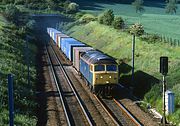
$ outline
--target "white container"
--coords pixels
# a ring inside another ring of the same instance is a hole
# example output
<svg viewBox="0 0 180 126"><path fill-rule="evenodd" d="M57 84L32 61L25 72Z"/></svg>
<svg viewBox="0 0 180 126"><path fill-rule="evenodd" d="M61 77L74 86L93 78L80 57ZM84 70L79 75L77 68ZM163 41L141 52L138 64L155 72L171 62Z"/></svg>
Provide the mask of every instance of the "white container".
<svg viewBox="0 0 180 126"><path fill-rule="evenodd" d="M174 111L174 93L168 90L165 92L165 103L166 115L172 114Z"/></svg>

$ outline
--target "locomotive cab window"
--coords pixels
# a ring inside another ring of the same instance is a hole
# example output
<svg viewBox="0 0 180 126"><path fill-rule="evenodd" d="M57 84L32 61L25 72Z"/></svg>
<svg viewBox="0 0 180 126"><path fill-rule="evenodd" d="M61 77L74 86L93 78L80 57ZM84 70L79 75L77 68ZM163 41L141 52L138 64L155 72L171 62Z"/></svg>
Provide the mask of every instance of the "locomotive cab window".
<svg viewBox="0 0 180 126"><path fill-rule="evenodd" d="M115 65L106 65L106 70L109 71L117 71L117 66Z"/></svg>
<svg viewBox="0 0 180 126"><path fill-rule="evenodd" d="M105 71L105 66L103 65L96 65L95 67L95 71Z"/></svg>

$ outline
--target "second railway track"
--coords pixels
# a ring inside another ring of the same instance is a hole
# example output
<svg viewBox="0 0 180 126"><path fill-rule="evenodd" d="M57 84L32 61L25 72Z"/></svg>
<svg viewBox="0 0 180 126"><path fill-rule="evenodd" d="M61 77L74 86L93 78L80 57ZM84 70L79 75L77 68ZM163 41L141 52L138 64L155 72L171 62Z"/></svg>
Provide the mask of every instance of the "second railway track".
<svg viewBox="0 0 180 126"><path fill-rule="evenodd" d="M82 102L72 85L72 84L63 68L57 57L55 53L51 47L48 47L52 49L48 49L47 51L50 58L50 60L52 64L55 76L56 77L58 82L57 86L59 89L61 94L60 94L62 98L61 99L63 103L64 108L66 117L67 119L68 125L88 125L92 126L93 124L93 122L88 112L84 106Z"/></svg>

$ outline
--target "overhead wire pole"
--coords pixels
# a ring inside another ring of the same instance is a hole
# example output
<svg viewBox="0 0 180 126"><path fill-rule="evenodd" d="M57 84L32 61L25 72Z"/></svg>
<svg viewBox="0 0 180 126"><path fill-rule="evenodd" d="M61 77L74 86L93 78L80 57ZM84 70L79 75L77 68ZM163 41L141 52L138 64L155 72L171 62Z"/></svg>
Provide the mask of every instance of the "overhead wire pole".
<svg viewBox="0 0 180 126"><path fill-rule="evenodd" d="M162 122L164 126L166 123L166 115L165 114L166 110L165 106L166 108L165 103L165 96L166 88L166 84L164 83L166 83L165 79L165 75L163 75L163 116L162 120L163 118Z"/></svg>
<svg viewBox="0 0 180 126"><path fill-rule="evenodd" d="M132 34L132 74L131 87L131 88L133 92L134 82L134 60L135 46L135 34Z"/></svg>

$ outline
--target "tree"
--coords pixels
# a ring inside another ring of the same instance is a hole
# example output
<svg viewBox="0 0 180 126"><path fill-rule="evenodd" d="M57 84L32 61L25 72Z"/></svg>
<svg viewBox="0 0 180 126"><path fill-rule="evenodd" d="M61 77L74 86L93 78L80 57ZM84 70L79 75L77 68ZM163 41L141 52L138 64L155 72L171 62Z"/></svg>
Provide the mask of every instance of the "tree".
<svg viewBox="0 0 180 126"><path fill-rule="evenodd" d="M100 24L111 25L114 20L114 17L113 10L109 9L107 10L102 14L99 15L98 20Z"/></svg>
<svg viewBox="0 0 180 126"><path fill-rule="evenodd" d="M167 2L165 9L166 9L166 13L174 14L173 13L175 14L178 7L177 8L176 2L177 4L176 0L169 0L169 2Z"/></svg>
<svg viewBox="0 0 180 126"><path fill-rule="evenodd" d="M115 18L112 24L115 29L122 29L124 26L124 20L120 17L115 17Z"/></svg>
<svg viewBox="0 0 180 126"><path fill-rule="evenodd" d="M111 25L114 19L114 17L113 10L109 9L110 10L105 11L103 20L103 24L107 25Z"/></svg>
<svg viewBox="0 0 180 126"><path fill-rule="evenodd" d="M145 2L142 0L134 0L136 1L132 2L132 4L135 8L136 9L136 13L139 12L145 11L144 10L143 3Z"/></svg>
<svg viewBox="0 0 180 126"><path fill-rule="evenodd" d="M140 36L144 34L144 30L143 25L139 24L140 23L136 23L131 26L130 27L130 33L136 35L136 36Z"/></svg>
<svg viewBox="0 0 180 126"><path fill-rule="evenodd" d="M75 13L79 11L79 5L77 3L71 2L73 3L70 3L66 9L66 12L69 13Z"/></svg>

